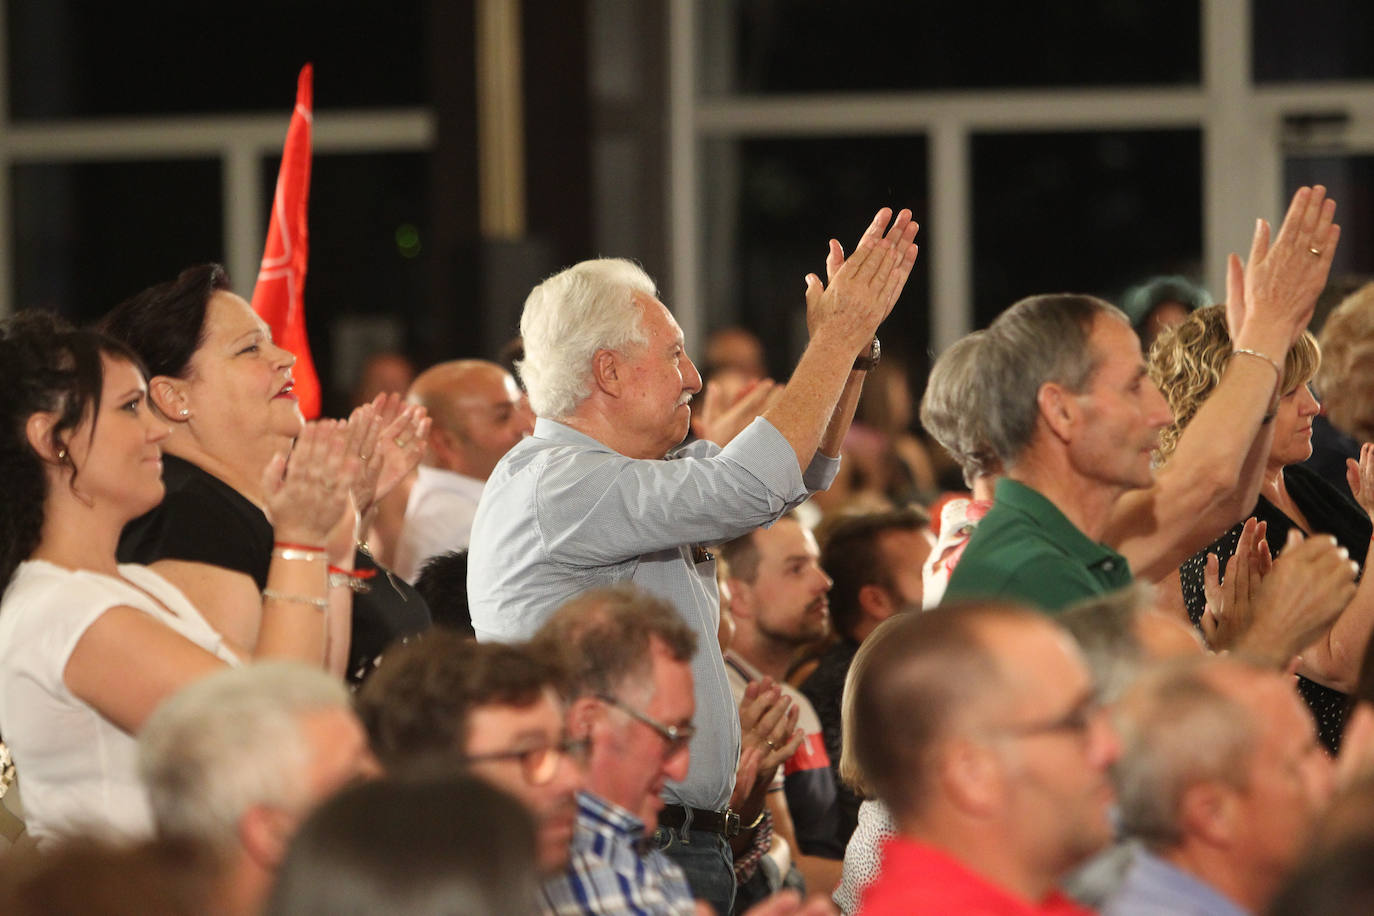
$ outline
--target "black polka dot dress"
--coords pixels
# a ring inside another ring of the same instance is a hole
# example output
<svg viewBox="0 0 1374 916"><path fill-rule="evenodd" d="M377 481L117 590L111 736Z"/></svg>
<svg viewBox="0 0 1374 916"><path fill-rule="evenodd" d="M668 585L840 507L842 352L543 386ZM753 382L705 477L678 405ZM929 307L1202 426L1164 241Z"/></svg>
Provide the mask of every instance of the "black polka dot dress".
<svg viewBox="0 0 1374 916"><path fill-rule="evenodd" d="M1284 468L1284 482L1288 493L1314 531L1332 535L1357 562L1363 563L1371 537L1371 523L1364 511L1349 495L1340 491L1301 465ZM1333 754L1338 750L1350 703L1348 695L1299 676L1299 691L1316 720L1321 741ZM1234 553L1244 522L1231 529L1207 548L1185 561L1180 570L1182 592L1191 620L1198 626L1205 605L1204 574L1207 553L1218 555L1224 576L1226 564ZM1278 557L1295 522L1262 496L1251 515L1267 524L1266 537L1272 556Z"/></svg>

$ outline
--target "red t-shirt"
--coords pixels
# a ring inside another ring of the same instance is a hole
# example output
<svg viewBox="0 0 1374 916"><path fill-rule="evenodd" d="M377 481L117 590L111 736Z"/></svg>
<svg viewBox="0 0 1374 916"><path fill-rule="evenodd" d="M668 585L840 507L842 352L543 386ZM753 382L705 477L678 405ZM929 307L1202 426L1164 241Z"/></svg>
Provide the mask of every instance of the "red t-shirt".
<svg viewBox="0 0 1374 916"><path fill-rule="evenodd" d="M933 847L900 837L892 837L883 845L880 874L863 893L857 916L947 916L951 914L969 914L973 916L1093 916L1091 912L1056 891L1037 904L1022 899L971 870L952 856Z"/></svg>

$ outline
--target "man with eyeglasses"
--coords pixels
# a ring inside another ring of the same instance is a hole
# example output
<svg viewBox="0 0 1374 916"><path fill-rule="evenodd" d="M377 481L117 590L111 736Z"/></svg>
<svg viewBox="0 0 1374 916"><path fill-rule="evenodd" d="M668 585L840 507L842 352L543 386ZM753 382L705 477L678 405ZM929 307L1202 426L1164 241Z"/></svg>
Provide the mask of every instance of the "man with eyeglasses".
<svg viewBox="0 0 1374 916"><path fill-rule="evenodd" d="M1088 913L1056 889L1062 876L1113 839L1108 810L1114 796L1107 771L1119 754L1118 741L1099 705L1090 674L1071 638L1051 620L1022 606L990 602L944 607L921 614L898 615L882 623L862 645L851 672L854 762L868 785L892 812L898 833L884 845L879 875L863 894L858 912L864 916L961 913L1075 916Z"/></svg>
<svg viewBox="0 0 1374 916"><path fill-rule="evenodd" d="M476 643L451 631L436 628L417 640L388 652L383 663L358 691L357 706L375 753L391 775L471 772L514 796L534 815L538 828L539 865L545 874L558 873L567 862L587 742L566 735L561 697L562 674L558 666L520 646Z"/></svg>
<svg viewBox="0 0 1374 916"><path fill-rule="evenodd" d="M540 630L532 646L537 652L559 660L567 673L571 703L568 713L569 732L590 742L586 783L578 798L577 823L567 870L544 883L544 910L551 914L657 914L661 916L685 916L699 912L682 869L661 851L670 828L656 827L663 804L660 794L667 780L680 780L687 772L695 706L691 660L697 649L697 637L669 604L630 585L588 591L560 608ZM770 902L768 913L829 912L822 907L796 911L797 901L789 897Z"/></svg>
<svg viewBox="0 0 1374 916"><path fill-rule="evenodd" d="M697 909L683 871L649 841L663 803L658 794L667 780L685 778L695 705L690 661L698 646L695 634L666 602L628 586L590 591L561 607L536 635L534 649L566 666L571 703L568 712L569 733L590 740L586 782L578 798L577 820L567 869L546 882L543 892L546 912L555 914L620 913L693 914Z"/></svg>

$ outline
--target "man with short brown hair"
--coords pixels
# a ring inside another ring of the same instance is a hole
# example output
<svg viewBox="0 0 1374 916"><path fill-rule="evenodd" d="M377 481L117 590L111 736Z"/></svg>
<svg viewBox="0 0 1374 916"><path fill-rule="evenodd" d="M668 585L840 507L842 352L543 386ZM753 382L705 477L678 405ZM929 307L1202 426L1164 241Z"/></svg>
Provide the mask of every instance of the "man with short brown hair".
<svg viewBox="0 0 1374 916"><path fill-rule="evenodd" d="M1098 705L1091 677L1071 639L1053 622L1027 608L1005 603L978 603L892 617L869 636L852 670L855 763L896 820L897 835L884 845L881 872L863 896L859 912L868 916L973 912L985 914L1086 914L1055 889L1060 877L1113 839L1108 807L1113 797L1107 771L1119 752L1115 735Z"/></svg>
<svg viewBox="0 0 1374 916"><path fill-rule="evenodd" d="M736 625L735 637L725 657L737 703L741 701L750 681L776 682L798 711L797 725L802 734L800 745L785 761L769 798L775 826L792 847L794 859L811 886L828 891L838 880L845 839L840 836L836 784L817 714L808 699L784 680L797 650L824 639L830 629L827 595L832 583L819 564L820 553L815 538L793 513L766 529L759 529L720 547L732 599L729 606Z"/></svg>
<svg viewBox="0 0 1374 916"><path fill-rule="evenodd" d="M569 673L568 731L590 741L586 782L580 796L568 868L543 885L545 911L558 914L629 913L692 914L697 908L682 870L654 847L645 848L646 837L654 832L663 803L659 795L666 780L685 777L695 708L690 661L698 646L695 635L667 603L630 586L590 590L561 607L540 630L532 644L537 652L562 660Z"/></svg>
<svg viewBox="0 0 1374 916"><path fill-rule="evenodd" d="M567 737L564 724L561 669L523 647L476 643L444 629L434 629L413 642L388 652L383 663L367 680L357 695L357 707L377 756L391 773L425 773L467 770L515 796L531 811L537 822L540 868L552 874L566 865L575 809L575 794L583 782L579 764L585 745Z"/></svg>

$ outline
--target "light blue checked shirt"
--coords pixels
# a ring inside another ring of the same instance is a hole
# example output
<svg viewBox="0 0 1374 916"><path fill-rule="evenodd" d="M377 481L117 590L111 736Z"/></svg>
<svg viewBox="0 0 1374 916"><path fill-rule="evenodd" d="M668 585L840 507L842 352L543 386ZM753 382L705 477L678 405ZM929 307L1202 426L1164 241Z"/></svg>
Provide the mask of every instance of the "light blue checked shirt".
<svg viewBox="0 0 1374 916"><path fill-rule="evenodd" d="M583 914L629 914L648 916L693 916L696 905L683 871L658 849L643 849L647 839L643 822L624 809L584 791L579 796L577 817L568 868L563 874L544 882L542 893L543 912L560 916Z"/></svg>
<svg viewBox="0 0 1374 916"><path fill-rule="evenodd" d="M772 522L833 480L840 462L818 453L803 477L788 441L767 421L759 417L723 449L710 442L696 441L662 460L632 459L567 426L541 417L532 434L507 452L486 483L474 520L469 557L468 593L474 629L480 642L527 640L563 602L590 588L629 581L669 601L698 635L699 648L692 662L697 732L690 745L691 763L687 779L664 788L668 803L720 811L729 803L740 747L738 716L716 638L719 610L714 560L696 561L693 547L720 543Z"/></svg>
<svg viewBox="0 0 1374 916"><path fill-rule="evenodd" d="M1172 916L1250 916L1245 910L1197 877L1141 848L1135 851L1134 861L1122 884L1101 910L1104 916L1156 916L1163 913Z"/></svg>

